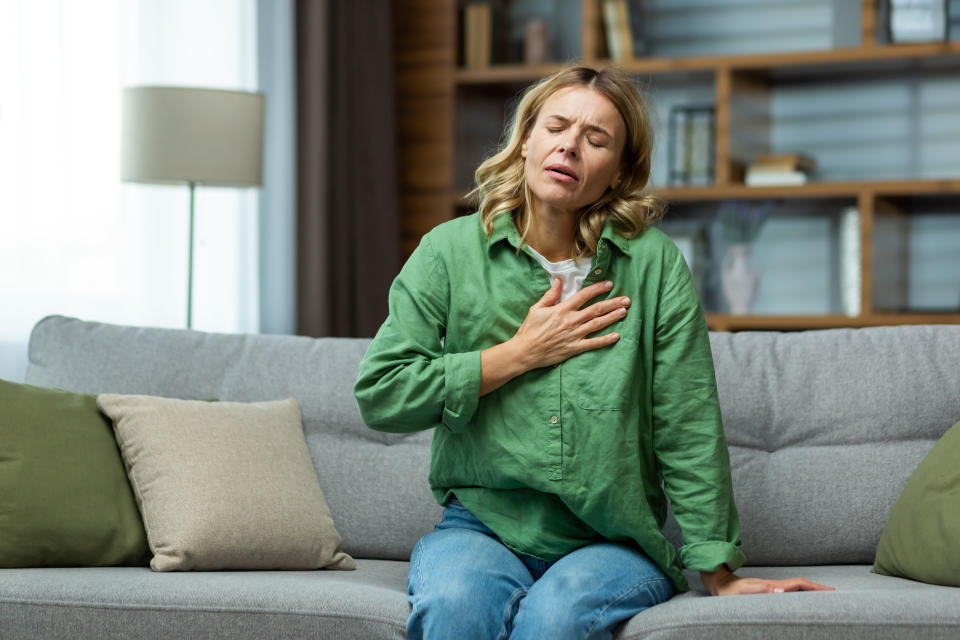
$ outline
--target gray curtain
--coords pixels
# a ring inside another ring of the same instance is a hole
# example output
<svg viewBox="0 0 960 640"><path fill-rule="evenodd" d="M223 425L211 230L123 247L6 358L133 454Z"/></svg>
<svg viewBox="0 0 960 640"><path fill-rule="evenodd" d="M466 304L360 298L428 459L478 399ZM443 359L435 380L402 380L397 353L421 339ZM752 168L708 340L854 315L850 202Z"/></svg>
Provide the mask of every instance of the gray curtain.
<svg viewBox="0 0 960 640"><path fill-rule="evenodd" d="M386 317L388 288L400 267L400 237L392 37L392 2L381 0L297 0L298 158L298 334L314 336L372 336Z"/></svg>
<svg viewBox="0 0 960 640"><path fill-rule="evenodd" d="M263 184L260 191L259 240L259 329L261 333L291 334L296 332L297 153L295 31L295 0L257 0L257 43L259 90L265 94L266 103L263 160Z"/></svg>

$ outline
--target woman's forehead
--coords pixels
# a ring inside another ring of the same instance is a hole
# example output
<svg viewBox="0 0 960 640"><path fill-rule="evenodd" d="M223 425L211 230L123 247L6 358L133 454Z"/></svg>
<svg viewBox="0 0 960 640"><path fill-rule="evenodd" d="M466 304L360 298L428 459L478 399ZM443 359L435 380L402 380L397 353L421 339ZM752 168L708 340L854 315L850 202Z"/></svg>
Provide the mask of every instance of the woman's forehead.
<svg viewBox="0 0 960 640"><path fill-rule="evenodd" d="M548 97L541 108L538 119L556 117L569 121L585 119L586 124L605 129L616 128L624 122L615 105L605 96L594 89L583 86L573 86L560 88Z"/></svg>

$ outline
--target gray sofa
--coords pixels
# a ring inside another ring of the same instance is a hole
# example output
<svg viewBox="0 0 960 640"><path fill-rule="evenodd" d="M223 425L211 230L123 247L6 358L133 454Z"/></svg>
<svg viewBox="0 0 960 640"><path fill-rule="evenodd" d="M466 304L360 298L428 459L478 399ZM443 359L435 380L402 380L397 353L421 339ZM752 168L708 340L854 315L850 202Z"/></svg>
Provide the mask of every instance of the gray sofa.
<svg viewBox="0 0 960 640"><path fill-rule="evenodd" d="M410 550L441 516L426 483L431 432L397 436L369 430L360 421L351 390L367 340L257 335L221 335L191 331L117 326L56 316L39 321L32 334L26 383L85 392L144 393L176 397L252 401L294 396L301 402L306 439L346 551L357 559L356 571L154 573L148 568L0 569L0 639L45 638L402 638L408 609L404 584ZM633 618L619 629L616 638L960 638L960 590L871 574L870 567L883 524L906 480L933 443L960 417L960 325L798 332L711 334L748 565L739 574L778 578L799 575L836 587L837 591L720 598L707 597L696 575L690 574L692 590Z"/></svg>

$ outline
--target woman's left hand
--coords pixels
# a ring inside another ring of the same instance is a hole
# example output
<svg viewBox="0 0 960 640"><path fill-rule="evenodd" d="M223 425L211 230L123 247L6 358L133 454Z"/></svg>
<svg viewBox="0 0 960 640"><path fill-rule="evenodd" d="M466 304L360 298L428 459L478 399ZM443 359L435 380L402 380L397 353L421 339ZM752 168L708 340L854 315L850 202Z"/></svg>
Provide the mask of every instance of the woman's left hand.
<svg viewBox="0 0 960 640"><path fill-rule="evenodd" d="M773 593L779 593L791 591L817 591L834 590L834 588L816 583L801 577L781 580L775 580L745 577L737 576L724 567L716 571L710 572L700 572L705 586L712 595L735 595Z"/></svg>

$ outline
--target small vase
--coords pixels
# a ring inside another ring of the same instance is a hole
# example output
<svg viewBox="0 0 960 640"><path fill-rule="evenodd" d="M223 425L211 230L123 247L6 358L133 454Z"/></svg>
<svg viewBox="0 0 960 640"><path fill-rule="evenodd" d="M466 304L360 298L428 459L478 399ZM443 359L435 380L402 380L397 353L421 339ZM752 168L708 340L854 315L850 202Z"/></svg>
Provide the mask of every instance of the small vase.
<svg viewBox="0 0 960 640"><path fill-rule="evenodd" d="M729 312L734 315L744 315L749 313L754 300L757 288L759 277L753 264L751 245L746 243L738 243L730 246L722 261L721 270L721 280L723 292L729 308Z"/></svg>
<svg viewBox="0 0 960 640"><path fill-rule="evenodd" d="M549 42L548 31L548 25L546 20L537 18L528 20L525 27L524 56L524 62L528 65L533 65L546 64L548 57Z"/></svg>

